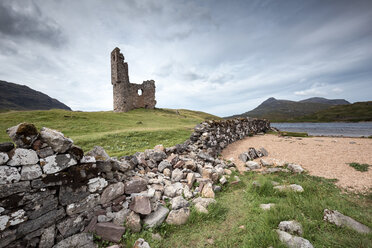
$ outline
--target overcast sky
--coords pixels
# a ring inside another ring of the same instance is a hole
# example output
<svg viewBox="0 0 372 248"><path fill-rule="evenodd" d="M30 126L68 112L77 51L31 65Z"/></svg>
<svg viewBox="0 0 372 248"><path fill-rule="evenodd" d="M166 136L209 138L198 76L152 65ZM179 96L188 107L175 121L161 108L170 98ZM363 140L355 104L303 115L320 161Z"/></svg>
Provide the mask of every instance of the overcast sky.
<svg viewBox="0 0 372 248"><path fill-rule="evenodd" d="M76 110L94 111L103 110L112 110L112 88L110 76L110 51L119 46L129 65L129 74L131 83L141 83L145 80L155 79L157 108L183 108L203 111L222 116L241 113L252 109L270 96L280 99L299 100L316 96L331 98L344 98L350 102L372 100L372 0L348 0L319 1L303 0L214 1L210 0L137 0L120 1L114 0L56 0L52 1L0 0L0 80L23 84L59 100Z"/></svg>

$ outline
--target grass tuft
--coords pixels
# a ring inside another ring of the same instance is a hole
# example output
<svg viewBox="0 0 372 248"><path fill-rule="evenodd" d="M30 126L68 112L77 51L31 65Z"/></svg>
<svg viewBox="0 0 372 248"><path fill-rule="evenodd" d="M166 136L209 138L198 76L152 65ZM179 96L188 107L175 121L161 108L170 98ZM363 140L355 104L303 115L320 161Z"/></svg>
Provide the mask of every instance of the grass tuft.
<svg viewBox="0 0 372 248"><path fill-rule="evenodd" d="M353 162L354 163L349 163L349 166L353 167L356 170L361 172L365 172L368 171L370 165L366 164L361 164Z"/></svg>

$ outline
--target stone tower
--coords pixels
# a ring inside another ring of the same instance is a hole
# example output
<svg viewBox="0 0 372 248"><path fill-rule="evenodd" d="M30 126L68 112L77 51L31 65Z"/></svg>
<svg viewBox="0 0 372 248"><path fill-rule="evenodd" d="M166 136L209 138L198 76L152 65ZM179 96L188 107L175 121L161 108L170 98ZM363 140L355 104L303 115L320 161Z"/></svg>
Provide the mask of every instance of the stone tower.
<svg viewBox="0 0 372 248"><path fill-rule="evenodd" d="M156 104L155 95L155 81L153 80L144 81L142 84L134 84L130 83L129 79L128 70L128 64L124 61L124 57L122 53L120 53L120 49L116 47L111 53L111 82L113 86L113 103L115 112L126 112L137 108L141 108L154 109Z"/></svg>

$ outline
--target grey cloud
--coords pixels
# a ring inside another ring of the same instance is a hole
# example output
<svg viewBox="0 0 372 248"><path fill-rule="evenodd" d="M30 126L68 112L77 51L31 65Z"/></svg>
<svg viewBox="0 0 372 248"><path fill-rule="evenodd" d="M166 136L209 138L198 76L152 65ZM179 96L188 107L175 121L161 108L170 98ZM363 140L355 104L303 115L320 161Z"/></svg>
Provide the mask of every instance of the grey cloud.
<svg viewBox="0 0 372 248"><path fill-rule="evenodd" d="M16 38L29 39L35 41L44 43L54 47L57 47L66 42L66 38L62 33L60 26L52 19L44 16L39 7L33 1L27 1L19 2L6 0L0 2L0 33L6 37L12 39Z"/></svg>

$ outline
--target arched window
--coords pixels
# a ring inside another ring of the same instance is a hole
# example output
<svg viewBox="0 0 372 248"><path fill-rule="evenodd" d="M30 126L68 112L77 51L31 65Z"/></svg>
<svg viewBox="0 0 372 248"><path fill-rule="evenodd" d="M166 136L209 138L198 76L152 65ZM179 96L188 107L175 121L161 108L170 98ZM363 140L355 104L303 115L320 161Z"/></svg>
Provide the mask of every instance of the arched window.
<svg viewBox="0 0 372 248"><path fill-rule="evenodd" d="M143 93L143 90L142 89L138 89L138 91L137 92L140 97Z"/></svg>

